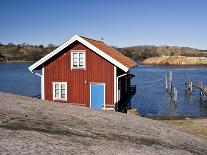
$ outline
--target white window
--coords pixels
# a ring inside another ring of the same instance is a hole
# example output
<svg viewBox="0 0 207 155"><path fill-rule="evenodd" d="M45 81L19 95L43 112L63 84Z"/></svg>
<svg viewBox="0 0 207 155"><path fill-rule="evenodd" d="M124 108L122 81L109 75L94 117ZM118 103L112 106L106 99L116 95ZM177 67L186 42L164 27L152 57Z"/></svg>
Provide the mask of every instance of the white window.
<svg viewBox="0 0 207 155"><path fill-rule="evenodd" d="M85 55L85 51L83 50L78 50L76 51L72 51L71 54L71 69L85 69L86 63L85 58L86 60Z"/></svg>
<svg viewBox="0 0 207 155"><path fill-rule="evenodd" d="M53 82L53 100L60 100L67 101L67 82Z"/></svg>

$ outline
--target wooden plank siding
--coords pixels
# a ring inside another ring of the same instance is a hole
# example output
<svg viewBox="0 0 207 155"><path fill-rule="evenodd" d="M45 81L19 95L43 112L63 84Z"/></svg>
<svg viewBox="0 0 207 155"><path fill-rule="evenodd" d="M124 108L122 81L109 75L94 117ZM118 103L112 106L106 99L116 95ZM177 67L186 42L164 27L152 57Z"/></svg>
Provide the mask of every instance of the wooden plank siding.
<svg viewBox="0 0 207 155"><path fill-rule="evenodd" d="M114 106L114 65L109 62L95 53L85 46L80 43L76 41L68 47L66 48L57 55L49 60L44 64L44 72L45 78L44 76L45 86L45 100L53 100L52 82L67 82L67 102L79 105L83 105L89 107L90 105L90 82L105 83L105 102L106 108L110 108ZM86 50L86 69L71 69L71 54L70 50Z"/></svg>

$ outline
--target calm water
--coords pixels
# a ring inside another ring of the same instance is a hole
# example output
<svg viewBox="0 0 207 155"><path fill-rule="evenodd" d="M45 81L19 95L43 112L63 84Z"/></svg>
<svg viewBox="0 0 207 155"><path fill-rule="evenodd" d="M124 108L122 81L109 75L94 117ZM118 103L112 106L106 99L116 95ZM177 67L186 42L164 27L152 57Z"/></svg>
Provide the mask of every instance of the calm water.
<svg viewBox="0 0 207 155"><path fill-rule="evenodd" d="M33 96L40 95L40 77L33 74L28 70L28 67L32 64L30 63L10 63L8 64L0 63L0 91L3 92L7 92L21 95L28 96Z"/></svg>
<svg viewBox="0 0 207 155"><path fill-rule="evenodd" d="M133 78L132 83L137 85L137 90L131 101L131 105L139 110L140 114L143 116L200 116L207 115L207 103L206 105L200 102L199 91L193 88L193 95L185 94L184 87L184 81L188 79L190 75L193 82L197 82L202 81L207 85L207 67L166 67L144 66L140 66L130 71L136 76ZM0 66L0 91L12 93L22 95L29 96L33 96L40 95L40 77L33 74L27 69L32 63L21 63L5 64L1 63ZM176 86L178 91L178 97L177 106L175 106L170 97L170 96L165 94L165 82L164 77L165 73L169 73L170 70L172 70L173 76L173 86Z"/></svg>
<svg viewBox="0 0 207 155"><path fill-rule="evenodd" d="M132 84L137 84L137 92L133 97L131 101L132 106L138 109L142 116L198 116L202 116L207 115L207 102L206 105L200 102L199 90L193 89L192 95L186 94L185 91L184 83L190 75L192 82L197 82L201 81L207 84L207 67L169 67L165 66L161 67L155 66L140 66L137 68L132 70L131 73L135 75L135 77L132 81ZM173 87L176 87L178 91L178 97L177 104L175 107L174 103L169 95L165 93L165 73L169 74L170 70L172 71L173 75Z"/></svg>

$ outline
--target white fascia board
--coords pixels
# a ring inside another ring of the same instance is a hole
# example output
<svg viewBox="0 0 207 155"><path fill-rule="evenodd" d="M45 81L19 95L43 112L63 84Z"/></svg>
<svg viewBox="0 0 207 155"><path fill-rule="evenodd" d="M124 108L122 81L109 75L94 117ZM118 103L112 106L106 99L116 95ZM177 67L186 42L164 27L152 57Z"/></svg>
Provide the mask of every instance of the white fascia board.
<svg viewBox="0 0 207 155"><path fill-rule="evenodd" d="M68 41L56 49L52 52L48 54L35 63L29 67L30 72L31 71L33 70L45 62L58 53L71 44L76 41L78 41L87 47L95 52L99 55L103 57L110 62L116 66L120 68L124 71L126 72L130 69L129 68L125 66L110 56L108 55L107 54L96 47L79 36L77 35L74 36Z"/></svg>
<svg viewBox="0 0 207 155"><path fill-rule="evenodd" d="M77 38L78 35L76 35L74 36L68 41L60 46L52 52L48 54L39 60L28 68L31 72L33 70L42 64L46 61L50 59L52 57L58 53L71 44L78 39Z"/></svg>

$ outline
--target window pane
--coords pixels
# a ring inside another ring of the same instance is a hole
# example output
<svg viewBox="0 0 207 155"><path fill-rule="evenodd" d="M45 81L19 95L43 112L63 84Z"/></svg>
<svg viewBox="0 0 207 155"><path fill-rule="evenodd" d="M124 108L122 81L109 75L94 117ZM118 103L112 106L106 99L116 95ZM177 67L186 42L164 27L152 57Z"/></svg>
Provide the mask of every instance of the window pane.
<svg viewBox="0 0 207 155"><path fill-rule="evenodd" d="M81 58L80 57L79 62L84 62L84 60L85 59Z"/></svg>
<svg viewBox="0 0 207 155"><path fill-rule="evenodd" d="M75 61L73 64L73 67L77 67L78 65L77 61L76 63Z"/></svg>
<svg viewBox="0 0 207 155"><path fill-rule="evenodd" d="M58 94L59 94L59 89L55 89L55 93Z"/></svg>
<svg viewBox="0 0 207 155"><path fill-rule="evenodd" d="M55 89L58 89L59 88L59 84L55 84Z"/></svg>
<svg viewBox="0 0 207 155"><path fill-rule="evenodd" d="M61 89L65 89L65 84L61 84Z"/></svg>
<svg viewBox="0 0 207 155"><path fill-rule="evenodd" d="M78 58L78 53L73 53L73 58Z"/></svg>
<svg viewBox="0 0 207 155"><path fill-rule="evenodd" d="M65 98L65 94L61 94L61 98Z"/></svg>
<svg viewBox="0 0 207 155"><path fill-rule="evenodd" d="M78 62L78 58L74 58L73 61L74 62Z"/></svg>
<svg viewBox="0 0 207 155"><path fill-rule="evenodd" d="M75 61L72 63L76 65L79 63Z"/></svg>
<svg viewBox="0 0 207 155"><path fill-rule="evenodd" d="M83 58L79 58L79 66L82 67L83 67L85 63L85 59Z"/></svg>
<svg viewBox="0 0 207 155"><path fill-rule="evenodd" d="M65 94L65 89L61 89L61 94Z"/></svg>
<svg viewBox="0 0 207 155"><path fill-rule="evenodd" d="M74 58L73 61L73 66L76 67L78 66L78 58Z"/></svg>
<svg viewBox="0 0 207 155"><path fill-rule="evenodd" d="M84 53L79 53L79 58L83 58L84 57Z"/></svg>
<svg viewBox="0 0 207 155"><path fill-rule="evenodd" d="M73 60L73 66L76 67L78 66L78 59L76 58L74 59Z"/></svg>
<svg viewBox="0 0 207 155"><path fill-rule="evenodd" d="M84 65L84 63L80 62L79 65L81 67L85 66Z"/></svg>
<svg viewBox="0 0 207 155"><path fill-rule="evenodd" d="M56 94L55 92L55 98L59 98L59 94Z"/></svg>

